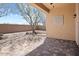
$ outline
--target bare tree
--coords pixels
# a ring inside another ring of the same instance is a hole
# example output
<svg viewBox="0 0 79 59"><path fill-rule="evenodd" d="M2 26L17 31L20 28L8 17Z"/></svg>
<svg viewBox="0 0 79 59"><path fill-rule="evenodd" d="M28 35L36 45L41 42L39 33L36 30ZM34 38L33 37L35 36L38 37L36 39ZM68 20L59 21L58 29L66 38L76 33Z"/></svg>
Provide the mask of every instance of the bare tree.
<svg viewBox="0 0 79 59"><path fill-rule="evenodd" d="M8 10L3 8L0 8L0 17L6 16L8 14Z"/></svg>
<svg viewBox="0 0 79 59"><path fill-rule="evenodd" d="M9 10L4 8L0 8L0 17L6 16L7 15ZM0 41L2 38L3 34L1 32L0 35ZM0 4L1 7L3 5L1 4Z"/></svg>
<svg viewBox="0 0 79 59"><path fill-rule="evenodd" d="M0 17L6 16L9 12L10 10L8 8L2 7L6 5L7 4L1 3L0 3Z"/></svg>
<svg viewBox="0 0 79 59"><path fill-rule="evenodd" d="M21 12L21 14L29 24L30 25L32 29L32 33L36 34L35 30L36 28L36 27L41 20L43 20L43 17L41 16L43 16L41 12L42 11L40 11L33 7L28 4L18 4L18 6Z"/></svg>

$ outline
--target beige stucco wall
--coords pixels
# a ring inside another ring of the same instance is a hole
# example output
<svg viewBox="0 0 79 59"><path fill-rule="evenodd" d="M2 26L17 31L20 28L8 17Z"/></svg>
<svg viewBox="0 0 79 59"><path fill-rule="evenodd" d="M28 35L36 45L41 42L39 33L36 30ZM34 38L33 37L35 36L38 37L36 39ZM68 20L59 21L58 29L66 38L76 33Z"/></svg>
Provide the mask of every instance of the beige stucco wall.
<svg viewBox="0 0 79 59"><path fill-rule="evenodd" d="M76 6L76 12L77 18L76 16L76 21L79 22L79 3L77 3Z"/></svg>
<svg viewBox="0 0 79 59"><path fill-rule="evenodd" d="M21 32L29 30L31 30L31 27L28 25L18 25L14 24L16 25L4 24L0 24L0 33L8 33L17 32Z"/></svg>
<svg viewBox="0 0 79 59"><path fill-rule="evenodd" d="M76 32L75 30L76 34L75 32L76 36L76 42L78 46L79 44L79 4L76 4L76 16L77 14L75 21L76 19L75 23L76 23L75 27L76 25Z"/></svg>
<svg viewBox="0 0 79 59"><path fill-rule="evenodd" d="M75 9L75 4L70 4L64 7L57 8L53 8L47 16L46 25L46 27L47 37L60 39L73 40L75 40L75 19L73 17ZM53 24L53 18L52 17L55 16L64 16L64 24L62 26Z"/></svg>

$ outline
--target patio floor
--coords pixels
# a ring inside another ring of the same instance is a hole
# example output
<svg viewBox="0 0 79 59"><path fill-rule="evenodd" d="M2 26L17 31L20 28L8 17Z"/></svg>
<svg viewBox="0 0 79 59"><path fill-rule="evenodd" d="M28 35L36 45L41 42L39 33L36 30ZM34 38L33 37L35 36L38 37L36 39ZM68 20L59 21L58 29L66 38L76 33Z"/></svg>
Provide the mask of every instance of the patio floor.
<svg viewBox="0 0 79 59"><path fill-rule="evenodd" d="M54 39L46 38L45 42L43 43L45 44L43 44L28 54L25 56L79 56L79 50L78 46L77 46L75 41L64 40L58 39Z"/></svg>

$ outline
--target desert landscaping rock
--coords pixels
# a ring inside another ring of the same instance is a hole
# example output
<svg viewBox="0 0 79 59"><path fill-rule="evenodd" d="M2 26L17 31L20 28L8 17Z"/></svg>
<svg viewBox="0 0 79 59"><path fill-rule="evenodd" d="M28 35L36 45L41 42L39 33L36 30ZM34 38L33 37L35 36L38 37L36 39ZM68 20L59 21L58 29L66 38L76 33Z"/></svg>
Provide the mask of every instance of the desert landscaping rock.
<svg viewBox="0 0 79 59"><path fill-rule="evenodd" d="M3 34L2 39L1 41L0 39L0 56L3 56L1 55L6 56L20 56L28 54L30 52L35 49L42 44L43 44L44 41L46 37L35 35L36 36L31 35L27 34L29 35L25 35L26 32L17 32L19 33L15 33Z"/></svg>

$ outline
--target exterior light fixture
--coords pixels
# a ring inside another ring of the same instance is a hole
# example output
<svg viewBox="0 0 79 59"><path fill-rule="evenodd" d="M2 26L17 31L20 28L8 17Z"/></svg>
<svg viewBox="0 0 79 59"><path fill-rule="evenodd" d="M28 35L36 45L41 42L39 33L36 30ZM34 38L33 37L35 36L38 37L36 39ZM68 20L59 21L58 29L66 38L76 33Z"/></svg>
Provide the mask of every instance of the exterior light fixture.
<svg viewBox="0 0 79 59"><path fill-rule="evenodd" d="M50 3L50 5L53 5L53 9L54 7L53 3Z"/></svg>
<svg viewBox="0 0 79 59"><path fill-rule="evenodd" d="M76 18L76 16L78 15L74 14L74 18Z"/></svg>

